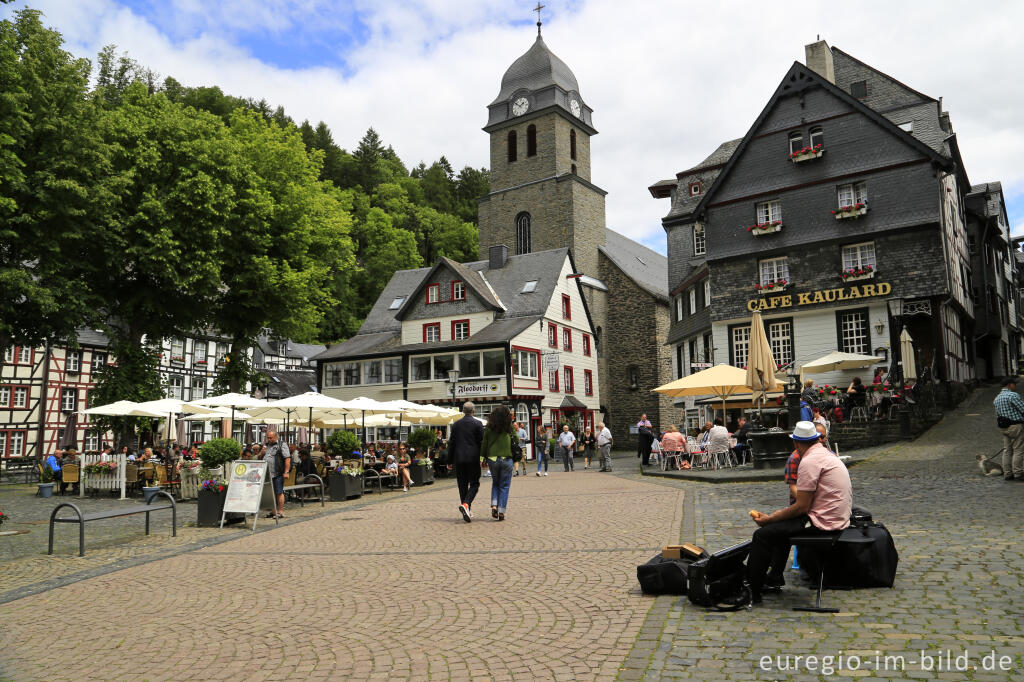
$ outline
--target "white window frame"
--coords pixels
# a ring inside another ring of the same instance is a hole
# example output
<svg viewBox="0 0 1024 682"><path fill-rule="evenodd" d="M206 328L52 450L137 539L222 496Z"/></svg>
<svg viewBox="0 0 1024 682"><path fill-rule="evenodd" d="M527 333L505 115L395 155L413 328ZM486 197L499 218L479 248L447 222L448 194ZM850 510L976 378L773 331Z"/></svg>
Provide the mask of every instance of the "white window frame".
<svg viewBox="0 0 1024 682"><path fill-rule="evenodd" d="M866 355L870 352L869 345L870 339L868 325L868 314L862 310L840 312L839 335L839 348L844 352ZM863 334L858 333L863 329Z"/></svg>
<svg viewBox="0 0 1024 682"><path fill-rule="evenodd" d="M441 338L441 330L439 324L428 324L424 326L424 342L431 343L440 342Z"/></svg>
<svg viewBox="0 0 1024 682"><path fill-rule="evenodd" d="M868 266L875 270L876 266L874 241L854 244L842 246L842 254L843 270L858 269L863 269Z"/></svg>
<svg viewBox="0 0 1024 682"><path fill-rule="evenodd" d="M4 364L13 364L14 356L14 347L8 347L4 349Z"/></svg>
<svg viewBox="0 0 1024 682"><path fill-rule="evenodd" d="M757 223L762 224L769 223L782 220L781 200L770 200L756 203L756 211Z"/></svg>
<svg viewBox="0 0 1024 682"><path fill-rule="evenodd" d="M81 351L67 350L65 360L65 371L71 373L77 373L81 371L81 360L82 358Z"/></svg>
<svg viewBox="0 0 1024 682"><path fill-rule="evenodd" d="M104 352L96 351L92 352L91 368L93 372L100 367L105 366L107 363L108 354Z"/></svg>
<svg viewBox="0 0 1024 682"><path fill-rule="evenodd" d="M518 378L536 380L538 376L539 369L538 364L538 354L533 351L517 350L513 351L515 356L514 369L514 376ZM526 372L524 374L524 364Z"/></svg>
<svg viewBox="0 0 1024 682"><path fill-rule="evenodd" d="M388 310L396 310L400 308L404 302L406 298L405 296L399 296L394 298L390 305L389 304Z"/></svg>
<svg viewBox="0 0 1024 682"><path fill-rule="evenodd" d="M168 377L167 394L167 398L182 400L184 399L184 378L180 375L172 375Z"/></svg>
<svg viewBox="0 0 1024 682"><path fill-rule="evenodd" d="M593 376L592 371L588 370L584 370L584 394L588 396L593 396Z"/></svg>
<svg viewBox="0 0 1024 682"><path fill-rule="evenodd" d="M788 138L789 152L791 155L795 154L804 148L803 141L803 134L799 131L796 131L789 133Z"/></svg>
<svg viewBox="0 0 1024 682"><path fill-rule="evenodd" d="M176 357L180 357L184 358L185 354L185 341L181 338L172 338L170 344L170 354L172 358Z"/></svg>
<svg viewBox="0 0 1024 682"><path fill-rule="evenodd" d="M8 432L9 436L9 450L8 452L10 457L18 457L24 455L25 431L19 431L13 430Z"/></svg>
<svg viewBox="0 0 1024 682"><path fill-rule="evenodd" d="M571 329L567 327L562 327L562 350L567 351L571 351L572 345L572 333Z"/></svg>
<svg viewBox="0 0 1024 682"><path fill-rule="evenodd" d="M18 357L17 364L31 364L32 352L32 348L25 346L23 346L18 348Z"/></svg>
<svg viewBox="0 0 1024 682"><path fill-rule="evenodd" d="M837 187L837 207L851 206L859 203L867 205L868 201L866 182L862 181L860 182L843 184Z"/></svg>
<svg viewBox="0 0 1024 682"><path fill-rule="evenodd" d="M7 386L0 386L0 409L9 407L12 403L13 387Z"/></svg>
<svg viewBox="0 0 1024 682"><path fill-rule="evenodd" d="M383 383L383 364L382 360L375 359L363 361L362 366L363 385L378 385ZM374 368L376 368L376 372L374 375Z"/></svg>
<svg viewBox="0 0 1024 682"><path fill-rule="evenodd" d="M749 358L749 353L750 335L751 327L748 325L733 327L730 331L730 342L734 366L742 368L747 365Z"/></svg>
<svg viewBox="0 0 1024 682"><path fill-rule="evenodd" d="M16 386L13 390L12 402L11 403L13 408L18 409L23 409L28 406L29 394L29 389L26 387L20 387Z"/></svg>
<svg viewBox="0 0 1024 682"><path fill-rule="evenodd" d="M788 365L793 362L793 322L788 320L768 321L767 326L767 335L774 360L780 368Z"/></svg>
<svg viewBox="0 0 1024 682"><path fill-rule="evenodd" d="M790 281L788 266L788 257L783 256L780 257L759 260L760 285L765 286L775 281L783 280Z"/></svg>
<svg viewBox="0 0 1024 682"><path fill-rule="evenodd" d="M426 303L431 304L440 303L440 285L437 283L427 285Z"/></svg>
<svg viewBox="0 0 1024 682"><path fill-rule="evenodd" d="M696 299L696 290L693 286L687 291L688 299L688 305L689 315L693 315L697 312Z"/></svg>
<svg viewBox="0 0 1024 682"><path fill-rule="evenodd" d="M710 306L711 302L711 293L710 278L706 278L703 285L704 287L704 307L706 308Z"/></svg>
<svg viewBox="0 0 1024 682"><path fill-rule="evenodd" d="M702 256L706 254L706 233L705 226L701 223L695 223L693 227L693 251L695 256Z"/></svg>
<svg viewBox="0 0 1024 682"><path fill-rule="evenodd" d="M452 283L452 295L453 301L457 301L466 300L466 286L464 281L456 281Z"/></svg>
<svg viewBox="0 0 1024 682"><path fill-rule="evenodd" d="M77 408L78 390L74 388L64 388L61 392L61 410L65 412L69 411L73 411Z"/></svg>
<svg viewBox="0 0 1024 682"><path fill-rule="evenodd" d="M216 364L219 365L223 363L229 351L228 343L216 343L215 354Z"/></svg>
<svg viewBox="0 0 1024 682"><path fill-rule="evenodd" d="M463 340L469 338L469 322L467 321L452 322L453 340Z"/></svg>
<svg viewBox="0 0 1024 682"><path fill-rule="evenodd" d="M684 304L682 296L676 296L676 321L682 321L684 314Z"/></svg>
<svg viewBox="0 0 1024 682"><path fill-rule="evenodd" d="M100 450L100 434L98 430L90 429L85 432L83 445L86 452L94 452Z"/></svg>
<svg viewBox="0 0 1024 682"><path fill-rule="evenodd" d="M206 397L206 379L202 376L193 376L190 389L191 393L190 399L194 401L202 399Z"/></svg>
<svg viewBox="0 0 1024 682"><path fill-rule="evenodd" d="M810 129L808 138L809 142L808 146L812 149L819 144L823 145L823 131L821 127L815 127Z"/></svg>

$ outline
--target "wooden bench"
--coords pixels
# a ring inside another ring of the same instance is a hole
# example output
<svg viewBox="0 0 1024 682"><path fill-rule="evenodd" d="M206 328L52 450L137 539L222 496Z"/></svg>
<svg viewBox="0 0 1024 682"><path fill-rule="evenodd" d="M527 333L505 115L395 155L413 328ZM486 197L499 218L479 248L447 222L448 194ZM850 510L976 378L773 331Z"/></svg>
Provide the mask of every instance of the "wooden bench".
<svg viewBox="0 0 1024 682"><path fill-rule="evenodd" d="M286 493L299 490L320 488L320 499L322 507L325 506L324 485L323 479L318 474L309 474L304 477L304 482L311 478L315 478L320 483L312 483L306 482L299 484L286 485L282 488ZM300 506L304 507L304 498L300 496L294 496L300 502Z"/></svg>
<svg viewBox="0 0 1024 682"><path fill-rule="evenodd" d="M823 588L825 569L828 562L827 557L838 545L871 544L875 540L863 534L858 528L851 526L840 531L809 533L806 529L790 538L790 544L796 546L816 549L821 552L822 562L815 602L814 606L801 606L793 607L793 611L802 611L822 613L839 613L839 608L821 607L821 596Z"/></svg>
<svg viewBox="0 0 1024 682"><path fill-rule="evenodd" d="M150 512L158 510L170 509L172 513L172 536L176 538L176 503L171 494L165 491L158 491L147 504L140 504L111 510L94 512L83 514L79 507L72 503L60 503L51 514L49 528L49 541L48 554L53 554L54 531L54 523L79 523L79 557L84 556L85 530L85 522L145 513L146 517L145 532L148 536L150 528ZM63 507L71 507L78 517L70 517L57 518L57 514ZM152 504L158 496L165 496L169 502L165 503Z"/></svg>

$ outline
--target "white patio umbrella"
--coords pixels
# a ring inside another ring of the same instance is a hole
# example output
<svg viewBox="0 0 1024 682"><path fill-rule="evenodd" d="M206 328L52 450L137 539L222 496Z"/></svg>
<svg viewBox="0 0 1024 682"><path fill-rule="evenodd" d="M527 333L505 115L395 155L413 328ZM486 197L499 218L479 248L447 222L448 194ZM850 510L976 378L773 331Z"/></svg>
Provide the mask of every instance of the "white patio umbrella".
<svg viewBox="0 0 1024 682"><path fill-rule="evenodd" d="M818 374L841 370L862 368L878 362L882 362L883 358L872 356L849 353L838 351L834 351L812 361L805 363L801 366L801 372L811 374Z"/></svg>
<svg viewBox="0 0 1024 682"><path fill-rule="evenodd" d="M230 420L232 416L231 412L226 410L213 410L204 413L188 414L182 417L180 421L213 421ZM240 421L258 421L258 418L253 418L244 412L235 412L234 419Z"/></svg>
<svg viewBox="0 0 1024 682"><path fill-rule="evenodd" d="M422 423L433 425L447 425L452 421L450 417L451 409L430 404L419 404L404 400L394 400L383 403L389 406L401 409L398 420L399 434L403 421L408 423L418 421Z"/></svg>
<svg viewBox="0 0 1024 682"><path fill-rule="evenodd" d="M308 428L312 431L314 419L320 420L326 417L333 417L342 415L347 409L347 403L314 391L310 391L302 394L267 403L246 412L250 417L271 418L283 418L289 421L291 414L306 411L308 419Z"/></svg>
<svg viewBox="0 0 1024 682"><path fill-rule="evenodd" d="M90 415L128 417L139 417L160 418L164 415L159 412L141 407L139 403L131 401L124 400L111 403L106 405L98 406L81 411L81 414Z"/></svg>
<svg viewBox="0 0 1024 682"><path fill-rule="evenodd" d="M348 414L361 414L363 425L363 435L365 440L366 434L366 425L365 423L367 414L372 415L385 415L394 416L403 413L402 409L386 402L378 401L361 396L353 400L345 401L345 409ZM365 449L365 442L363 446Z"/></svg>
<svg viewBox="0 0 1024 682"><path fill-rule="evenodd" d="M915 381L917 378L916 363L913 344L913 340L906 328L901 331L900 340L903 374L903 381Z"/></svg>
<svg viewBox="0 0 1024 682"><path fill-rule="evenodd" d="M244 409L260 407L267 404L267 402L253 397L246 394L234 393L229 392L224 394L209 397L193 401L189 405L208 407L222 407L231 409L231 417L229 434L233 434L233 426L234 416L236 409Z"/></svg>
<svg viewBox="0 0 1024 682"><path fill-rule="evenodd" d="M164 430L164 439L170 443L172 433L176 435L174 415L181 412L187 413L216 412L216 409L197 405L192 405L180 399L172 398L164 398L140 403L140 407L151 410L161 412L165 421Z"/></svg>

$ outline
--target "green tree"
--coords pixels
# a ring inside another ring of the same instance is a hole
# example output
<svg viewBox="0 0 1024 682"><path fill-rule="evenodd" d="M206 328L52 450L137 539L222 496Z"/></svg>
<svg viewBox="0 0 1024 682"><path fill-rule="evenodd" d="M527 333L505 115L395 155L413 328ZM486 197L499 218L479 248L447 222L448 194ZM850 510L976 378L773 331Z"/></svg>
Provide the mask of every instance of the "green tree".
<svg viewBox="0 0 1024 682"><path fill-rule="evenodd" d="M101 112L88 100L89 63L63 50L61 35L42 26L38 11L22 9L0 25L0 234L0 348L13 344L36 345L47 339L74 340L77 326L96 322L102 301L95 296L89 284L96 264L82 257L89 245L103 240L98 218L102 211L102 192L96 188L107 171L107 157L95 124Z"/></svg>

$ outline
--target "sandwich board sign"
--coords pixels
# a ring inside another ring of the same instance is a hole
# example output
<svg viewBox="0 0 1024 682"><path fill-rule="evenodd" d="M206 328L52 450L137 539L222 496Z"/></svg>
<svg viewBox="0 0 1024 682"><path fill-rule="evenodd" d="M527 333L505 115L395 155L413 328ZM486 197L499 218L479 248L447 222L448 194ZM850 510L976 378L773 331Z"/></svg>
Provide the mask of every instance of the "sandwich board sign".
<svg viewBox="0 0 1024 682"><path fill-rule="evenodd" d="M255 530L256 521L259 516L263 488L267 473L267 462L263 460L239 460L225 464L229 472L227 493L222 514L220 527L222 528L227 511L254 515L252 531Z"/></svg>

